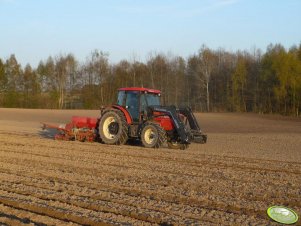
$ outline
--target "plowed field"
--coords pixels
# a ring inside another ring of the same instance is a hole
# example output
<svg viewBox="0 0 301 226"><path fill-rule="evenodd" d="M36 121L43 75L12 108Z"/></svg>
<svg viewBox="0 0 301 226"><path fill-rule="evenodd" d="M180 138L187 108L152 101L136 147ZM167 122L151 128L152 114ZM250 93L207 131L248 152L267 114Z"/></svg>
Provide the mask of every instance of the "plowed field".
<svg viewBox="0 0 301 226"><path fill-rule="evenodd" d="M250 114L196 114L203 130L208 136L208 143L203 145L193 144L185 151L168 149L164 147L159 149L149 149L136 145L113 146L96 143L89 143L58 141L51 139L40 128L40 122L66 123L72 115L97 117L99 111L71 111L0 109L0 225L160 225L280 225L267 218L266 209L272 205L285 205L292 208L301 216L301 120L276 116L262 116Z"/></svg>

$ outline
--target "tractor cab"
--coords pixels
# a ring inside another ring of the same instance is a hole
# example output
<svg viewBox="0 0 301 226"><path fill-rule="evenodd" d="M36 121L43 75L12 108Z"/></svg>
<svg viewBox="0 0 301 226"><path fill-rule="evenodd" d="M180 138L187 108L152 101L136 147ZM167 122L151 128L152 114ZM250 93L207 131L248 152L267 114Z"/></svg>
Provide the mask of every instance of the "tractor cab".
<svg viewBox="0 0 301 226"><path fill-rule="evenodd" d="M160 106L160 97L161 95L159 90L148 89L144 88L136 87L132 87L128 88L122 88L118 90L118 92L117 105L118 105L124 108L128 111L132 118L133 122L140 122L140 118L141 114L144 114L149 106Z"/></svg>

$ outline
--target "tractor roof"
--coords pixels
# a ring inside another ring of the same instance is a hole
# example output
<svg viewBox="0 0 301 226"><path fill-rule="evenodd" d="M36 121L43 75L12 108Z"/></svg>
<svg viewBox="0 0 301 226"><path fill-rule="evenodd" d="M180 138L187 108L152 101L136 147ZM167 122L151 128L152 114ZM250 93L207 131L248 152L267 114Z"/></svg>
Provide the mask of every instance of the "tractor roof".
<svg viewBox="0 0 301 226"><path fill-rule="evenodd" d="M151 89L140 87L127 87L125 88L119 88L118 91L136 91L147 92L156 94L160 94L162 92L159 90Z"/></svg>

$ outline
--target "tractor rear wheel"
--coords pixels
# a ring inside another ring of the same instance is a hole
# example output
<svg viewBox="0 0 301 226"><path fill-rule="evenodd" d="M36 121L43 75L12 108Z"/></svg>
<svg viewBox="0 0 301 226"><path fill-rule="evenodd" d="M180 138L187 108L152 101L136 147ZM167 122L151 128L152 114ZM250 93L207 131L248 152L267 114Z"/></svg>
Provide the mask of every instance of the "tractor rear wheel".
<svg viewBox="0 0 301 226"><path fill-rule="evenodd" d="M182 144L176 141L168 141L167 144L168 144L168 148L173 149L179 149L184 150L188 148L189 146L189 144Z"/></svg>
<svg viewBox="0 0 301 226"><path fill-rule="evenodd" d="M166 139L166 133L164 129L158 124L150 122L149 122L144 125L144 126L141 133L141 139L142 143L145 147L152 148L159 148L165 143Z"/></svg>
<svg viewBox="0 0 301 226"><path fill-rule="evenodd" d="M101 118L99 124L99 134L102 141L106 144L112 144L121 145L126 143L128 139L128 125L124 116L123 113L118 110L116 110L112 109L105 112L104 113Z"/></svg>

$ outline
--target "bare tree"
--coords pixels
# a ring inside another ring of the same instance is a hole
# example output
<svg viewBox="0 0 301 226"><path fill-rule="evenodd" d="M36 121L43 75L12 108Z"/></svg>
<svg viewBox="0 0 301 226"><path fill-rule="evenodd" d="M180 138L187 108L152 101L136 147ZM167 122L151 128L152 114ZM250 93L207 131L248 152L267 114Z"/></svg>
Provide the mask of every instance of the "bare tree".
<svg viewBox="0 0 301 226"><path fill-rule="evenodd" d="M56 58L55 73L54 75L57 86L58 94L58 108L61 109L64 107L67 88L67 82L70 77L74 72L75 74L76 61L73 55L71 54L70 54L65 57L63 56L59 56Z"/></svg>
<svg viewBox="0 0 301 226"><path fill-rule="evenodd" d="M210 78L214 69L217 64L217 58L213 51L204 45L203 45L199 51L198 57L199 57L200 80L200 82L205 84L206 88L207 109L207 111L210 111L210 99L209 90ZM202 79L204 78L205 80Z"/></svg>
<svg viewBox="0 0 301 226"><path fill-rule="evenodd" d="M7 87L7 79L5 71L5 66L2 60L0 58L0 95L6 91Z"/></svg>

